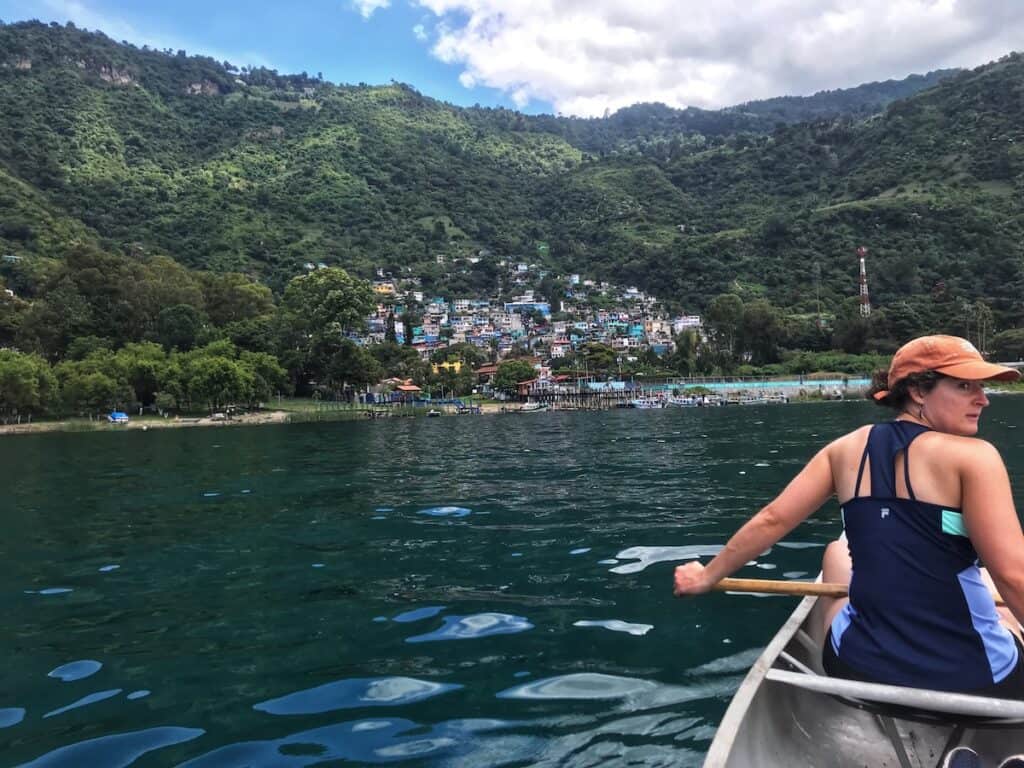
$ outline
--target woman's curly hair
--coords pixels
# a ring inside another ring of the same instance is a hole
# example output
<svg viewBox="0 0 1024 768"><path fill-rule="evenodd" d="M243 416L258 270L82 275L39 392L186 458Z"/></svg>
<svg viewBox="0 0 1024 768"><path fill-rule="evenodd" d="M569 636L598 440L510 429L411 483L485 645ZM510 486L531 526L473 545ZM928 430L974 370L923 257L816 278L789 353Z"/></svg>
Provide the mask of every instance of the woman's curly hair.
<svg viewBox="0 0 1024 768"><path fill-rule="evenodd" d="M909 389L916 386L922 393L930 392L942 378L947 378L942 374L931 370L908 375L899 381L890 389L887 384L888 376L888 370L882 369L875 372L872 377L872 383L866 394L867 398L872 400L878 404L902 412L911 400ZM883 398L875 399L874 395L879 392L887 390L888 394Z"/></svg>

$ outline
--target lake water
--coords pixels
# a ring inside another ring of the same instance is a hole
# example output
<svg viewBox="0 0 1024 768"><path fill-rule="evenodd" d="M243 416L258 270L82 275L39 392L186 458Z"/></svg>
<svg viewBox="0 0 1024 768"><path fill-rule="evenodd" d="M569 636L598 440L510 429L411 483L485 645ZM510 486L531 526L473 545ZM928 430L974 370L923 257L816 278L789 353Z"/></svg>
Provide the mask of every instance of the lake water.
<svg viewBox="0 0 1024 768"><path fill-rule="evenodd" d="M3 535L0 539L0 764L42 766L299 766L391 763L422 766L699 765L731 696L756 655L795 605L794 598L715 595L681 601L670 597L672 563L716 551L732 531L786 482L821 443L882 413L865 402L840 402L701 409L478 416L262 427L0 437ZM804 578L816 574L823 546L841 530L832 503L740 574L768 578ZM987 412L982 434L1002 448L1019 493L1024 486L1024 429L1016 430L1024 400L1003 396Z"/></svg>

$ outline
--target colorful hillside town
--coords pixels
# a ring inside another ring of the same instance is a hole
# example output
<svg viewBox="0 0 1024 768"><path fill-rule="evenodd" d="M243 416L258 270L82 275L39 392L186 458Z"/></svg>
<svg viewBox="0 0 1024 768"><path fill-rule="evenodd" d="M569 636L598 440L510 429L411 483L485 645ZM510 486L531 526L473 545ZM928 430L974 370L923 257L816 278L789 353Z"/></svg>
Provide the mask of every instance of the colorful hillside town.
<svg viewBox="0 0 1024 768"><path fill-rule="evenodd" d="M390 322L397 342L404 343L411 333L411 344L425 361L439 350L455 344L469 344L484 350L491 362L500 362L515 349L556 367L560 359L592 342L610 346L624 362L633 362L639 352L649 349L661 357L674 351L674 337L687 330L701 331L700 315L668 315L658 301L637 289L583 278L578 274L554 277L553 283L560 287L555 298L539 295L538 286L549 274L531 263L503 264L508 271L508 285L513 289L507 298L480 298L469 296L428 296L420 287L419 278L397 280L380 270L372 288L379 300L376 312L368 318L368 333L353 340L367 345L386 341ZM414 316L419 324L407 329L405 317Z"/></svg>

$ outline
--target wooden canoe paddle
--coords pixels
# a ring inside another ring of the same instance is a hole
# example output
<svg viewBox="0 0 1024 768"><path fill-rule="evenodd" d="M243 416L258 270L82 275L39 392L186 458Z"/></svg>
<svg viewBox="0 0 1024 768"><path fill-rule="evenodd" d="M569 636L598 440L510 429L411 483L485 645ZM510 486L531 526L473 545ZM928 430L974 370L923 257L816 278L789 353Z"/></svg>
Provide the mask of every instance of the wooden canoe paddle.
<svg viewBox="0 0 1024 768"><path fill-rule="evenodd" d="M845 597L849 594L847 585L839 583L735 578L724 578L714 585L713 590L723 591L808 596L820 596L836 598ZM1004 606L1005 602L998 593L993 592L993 597L997 605Z"/></svg>

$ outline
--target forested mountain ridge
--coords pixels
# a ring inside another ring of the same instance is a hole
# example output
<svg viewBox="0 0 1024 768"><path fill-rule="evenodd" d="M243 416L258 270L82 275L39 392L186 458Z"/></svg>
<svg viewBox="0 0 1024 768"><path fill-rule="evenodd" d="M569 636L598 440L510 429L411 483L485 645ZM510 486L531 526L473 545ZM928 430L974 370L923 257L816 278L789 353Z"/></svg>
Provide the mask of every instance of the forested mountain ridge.
<svg viewBox="0 0 1024 768"><path fill-rule="evenodd" d="M806 97L786 96L751 102L719 110L706 110L697 108L675 109L662 104L637 104L623 108L601 119L588 119L541 116L530 118L530 124L560 135L582 149L599 154L633 152L662 158L680 152L687 144L686 135L700 134L706 137L722 137L741 132L770 133L781 124L838 119L864 118L881 112L891 103L932 87L960 71L947 68L898 80L869 83L851 88L822 91Z"/></svg>
<svg viewBox="0 0 1024 768"><path fill-rule="evenodd" d="M366 277L376 267L423 277L425 289L488 292L496 288L491 264L453 275L433 257L489 249L499 258L545 259L549 266L636 284L681 307L701 311L716 294L733 290L745 299L766 298L792 315L837 315L856 290L855 246L871 248L872 291L881 307L898 305L906 323L927 326L964 302L989 301L1002 328L1022 324L1022 97L1024 65L1016 55L969 73L945 74L799 99L768 100L713 113L640 104L602 120L532 117L504 110L458 108L426 98L407 86L336 86L306 75L282 76L267 70L239 71L210 59L134 48L72 27L28 23L0 26L0 252L58 258L74 243L89 242L108 251L167 254L188 267L249 273L279 289L309 261L339 265ZM893 96L935 83L872 117L853 121ZM791 124L792 119L828 114L829 120ZM538 257L539 242L550 243L550 251Z"/></svg>

